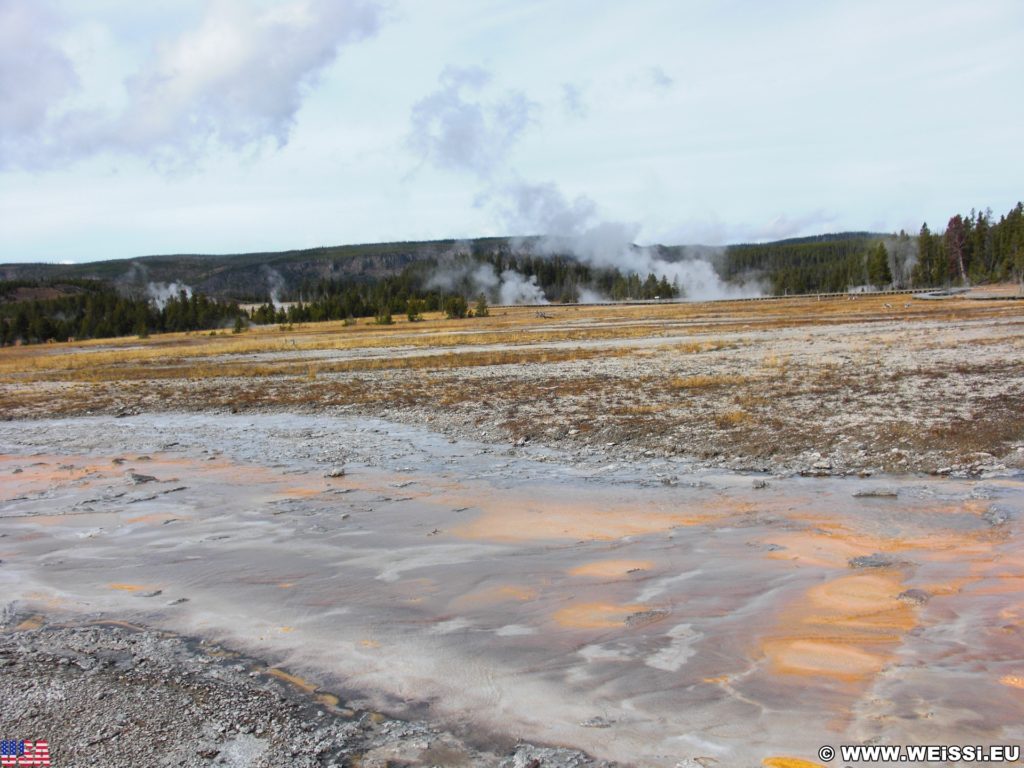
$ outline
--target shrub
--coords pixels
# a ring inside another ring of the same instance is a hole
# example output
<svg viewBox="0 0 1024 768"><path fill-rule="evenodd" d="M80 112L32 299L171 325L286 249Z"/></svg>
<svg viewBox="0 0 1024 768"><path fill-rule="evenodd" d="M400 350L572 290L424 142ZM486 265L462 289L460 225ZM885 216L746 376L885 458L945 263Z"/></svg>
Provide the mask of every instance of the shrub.
<svg viewBox="0 0 1024 768"><path fill-rule="evenodd" d="M446 299L444 303L444 310L446 315L449 319L462 318L466 317L468 310L468 306L466 300L461 296L451 296Z"/></svg>
<svg viewBox="0 0 1024 768"><path fill-rule="evenodd" d="M475 317L489 317L489 310L487 300L483 293L481 293L478 298L474 310Z"/></svg>
<svg viewBox="0 0 1024 768"><path fill-rule="evenodd" d="M380 306L375 316L375 323L379 325L389 325L393 324L393 320L390 305L385 303Z"/></svg>
<svg viewBox="0 0 1024 768"><path fill-rule="evenodd" d="M424 310L424 303L421 299L410 298L407 303L407 307L406 311L409 322L417 322L423 319L422 314Z"/></svg>

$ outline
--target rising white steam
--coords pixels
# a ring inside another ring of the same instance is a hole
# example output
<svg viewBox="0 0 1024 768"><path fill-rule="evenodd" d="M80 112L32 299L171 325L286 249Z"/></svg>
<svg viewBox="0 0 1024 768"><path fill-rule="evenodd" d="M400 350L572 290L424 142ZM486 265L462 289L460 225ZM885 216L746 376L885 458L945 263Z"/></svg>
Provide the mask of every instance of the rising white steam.
<svg viewBox="0 0 1024 768"><path fill-rule="evenodd" d="M286 282L283 276L276 270L266 265L262 265L261 270L264 277L267 287L271 304L278 310L282 309L281 295L284 291L286 287Z"/></svg>
<svg viewBox="0 0 1024 768"><path fill-rule="evenodd" d="M166 306L169 300L179 298L183 291L187 299L191 298L193 290L190 286L180 282L176 281L168 283L149 282L146 287L147 294L151 302L155 305L157 309L162 311Z"/></svg>
<svg viewBox="0 0 1024 768"><path fill-rule="evenodd" d="M499 274L492 264L473 261L467 252L456 251L444 257L428 280L425 287L454 292L466 291L471 297L482 293L493 303L509 305L549 303L533 275L527 277L511 269L504 270Z"/></svg>
<svg viewBox="0 0 1024 768"><path fill-rule="evenodd" d="M669 258L656 246L645 247L634 245L640 228L637 224L601 220L595 202L582 195L570 201L554 183L536 184L517 182L502 187L499 207L510 230L542 232L540 239L530 239L525 247L543 254L568 254L596 268L615 269L625 275L634 273L643 278L650 274L679 286L686 298L694 300L754 297L763 292L757 284L736 285L724 283L716 272L706 249L684 249L678 258Z"/></svg>
<svg viewBox="0 0 1024 768"><path fill-rule="evenodd" d="M641 227L637 224L603 220L596 203L585 195L569 200L555 183L528 183L517 178L511 166L512 149L535 120L541 107L517 90L496 91L490 72L480 69L448 69L441 75L437 89L415 104L410 115L409 146L433 167L465 173L482 185L478 200L489 202L496 210L507 232L540 235L523 241L522 251L534 255L569 255L595 268L614 269L627 276L635 272L642 280L651 274L676 285L688 299L736 298L761 295L759 286L727 284L719 278L706 250L676 251L670 256L661 248L635 246ZM463 267L454 262L442 263L431 285L449 290L470 286L504 303L537 303L544 295L534 281L514 272L497 273L489 266L478 268L470 261ZM569 83L563 89L567 109L583 117L579 88ZM653 67L649 74L654 85L663 90L672 87L673 81L661 68ZM590 286L577 286L581 300L604 299Z"/></svg>

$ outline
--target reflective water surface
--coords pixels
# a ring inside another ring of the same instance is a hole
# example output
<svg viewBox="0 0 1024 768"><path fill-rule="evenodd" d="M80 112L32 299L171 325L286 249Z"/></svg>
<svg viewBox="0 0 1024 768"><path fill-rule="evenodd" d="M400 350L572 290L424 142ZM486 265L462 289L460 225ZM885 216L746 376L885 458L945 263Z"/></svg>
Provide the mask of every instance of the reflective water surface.
<svg viewBox="0 0 1024 768"><path fill-rule="evenodd" d="M1024 552L1019 542L1024 478L1009 475L970 480L939 478L772 478L760 489L746 475L687 472L685 465L655 460L641 466L575 465L551 451L503 452L384 422L283 416L147 417L0 424L0 582L5 598L52 617L99 615L210 637L260 655L320 687L397 714L415 714L474 732L571 745L627 763L673 766L686 758L714 758L723 765L756 764L775 754L813 759L819 745L880 740L893 743L1018 743L1024 736ZM324 476L343 463L343 477Z"/></svg>

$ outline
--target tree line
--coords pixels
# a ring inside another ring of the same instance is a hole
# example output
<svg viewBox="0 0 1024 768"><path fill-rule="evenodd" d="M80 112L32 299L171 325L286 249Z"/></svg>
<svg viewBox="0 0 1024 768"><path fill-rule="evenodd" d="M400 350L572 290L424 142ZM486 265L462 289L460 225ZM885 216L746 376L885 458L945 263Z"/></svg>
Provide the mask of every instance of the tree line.
<svg viewBox="0 0 1024 768"><path fill-rule="evenodd" d="M266 302L252 311L251 318L256 324L295 323L408 314L411 306L413 315L441 311L452 317L464 317L470 314L467 301L494 301L498 296L487 296L474 275L475 269L491 267L495 276L511 269L527 280L533 279L546 301L568 303L580 302L585 290L596 291L612 300L657 299L675 298L683 295L682 287L652 274L642 278L635 273L624 274L616 269L595 269L566 255L536 256L479 250L451 263L428 260L409 265L397 275L370 280L338 278L307 279L284 293L277 303ZM444 288L435 287L437 274L449 273Z"/></svg>
<svg viewBox="0 0 1024 768"><path fill-rule="evenodd" d="M1018 282L1024 281L1024 204L1019 203L996 222L990 209L981 212L973 210L966 215L958 214L950 218L943 232L934 234L925 222L918 235L918 257L914 272L914 282L919 285L938 286L954 284L997 282L1010 280Z"/></svg>
<svg viewBox="0 0 1024 768"><path fill-rule="evenodd" d="M925 223L916 237L902 231L895 235L858 232L827 235L761 244L734 245L727 248L719 270L725 280L738 280L752 275L766 280L773 295L824 292L844 292L854 287L869 286L880 288L928 288L955 285L1024 280L1024 204L1020 203L996 221L990 210L958 214L950 218L942 232L933 233Z"/></svg>
<svg viewBox="0 0 1024 768"><path fill-rule="evenodd" d="M133 335L146 336L151 333L205 330L230 326L245 315L236 303L217 300L201 294L188 295L184 291L158 304L147 297L126 295L100 281L80 280L56 285L29 281L0 281L0 297L7 299L0 302L0 344L35 343ZM25 288L41 294L61 294L50 297L25 300L9 300Z"/></svg>

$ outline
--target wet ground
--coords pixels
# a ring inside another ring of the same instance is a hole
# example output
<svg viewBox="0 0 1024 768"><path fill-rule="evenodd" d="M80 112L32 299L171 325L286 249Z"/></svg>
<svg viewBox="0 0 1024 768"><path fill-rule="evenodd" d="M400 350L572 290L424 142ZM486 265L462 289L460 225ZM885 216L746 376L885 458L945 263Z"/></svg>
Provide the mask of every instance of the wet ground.
<svg viewBox="0 0 1024 768"><path fill-rule="evenodd" d="M316 687L390 714L428 719L479 738L522 738L584 749L599 757L643 765L752 765L777 754L812 759L820 745L880 740L892 743L1015 743L1024 738L1024 661L1021 657L1024 573L1020 520L1024 507L1024 475L1002 472L970 480L921 476L850 478L775 477L700 471L673 459L621 464L581 463L548 448L498 449L381 421L287 416L158 416L6 422L0 428L0 583L5 601L47 617L102 616L212 639L267 660Z"/></svg>

